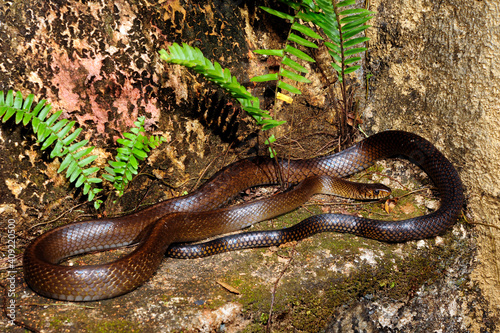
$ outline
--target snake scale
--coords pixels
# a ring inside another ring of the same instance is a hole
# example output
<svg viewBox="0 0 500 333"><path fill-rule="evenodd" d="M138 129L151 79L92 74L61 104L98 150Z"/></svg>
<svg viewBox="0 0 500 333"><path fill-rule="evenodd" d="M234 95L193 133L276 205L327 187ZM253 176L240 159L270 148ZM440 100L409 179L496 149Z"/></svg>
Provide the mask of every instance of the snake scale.
<svg viewBox="0 0 500 333"><path fill-rule="evenodd" d="M195 241L240 229L252 224L294 209L315 192L329 193L328 187L333 177L344 177L360 171L372 165L376 160L389 157L405 157L420 166L429 176L439 191L441 200L440 208L430 214L401 221L381 221L336 214L324 214L311 217L288 229L235 235L215 242L215 250L208 250L202 246L194 247L199 256L209 255L218 251L244 247L265 246L303 238L315 233L326 231L344 232L389 242L398 242L432 237L443 233L456 222L464 202L462 183L456 170L446 157L429 142L416 134L400 131L387 131L373 135L336 154L307 160L275 160L263 157L257 157L240 160L222 169L197 190L188 195L164 201L137 212L122 217L78 222L59 227L41 235L29 244L24 253L24 274L26 282L35 291L44 296L62 300L87 301L111 298L131 291L144 283L154 274L171 244ZM218 208L241 191L252 186L278 183L281 173L289 183L298 184L298 188L280 195L229 208ZM65 258L91 251L121 247L131 244L139 244L132 252L113 262L100 265L65 266L58 263ZM369 188L369 192L386 190ZM168 250L175 254L175 248Z"/></svg>

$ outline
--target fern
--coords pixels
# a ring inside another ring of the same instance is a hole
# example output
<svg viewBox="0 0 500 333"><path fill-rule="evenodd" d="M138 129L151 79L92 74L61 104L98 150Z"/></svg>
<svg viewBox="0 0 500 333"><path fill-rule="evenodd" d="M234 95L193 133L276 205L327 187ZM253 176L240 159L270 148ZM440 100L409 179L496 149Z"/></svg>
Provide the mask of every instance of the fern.
<svg viewBox="0 0 500 333"><path fill-rule="evenodd" d="M354 0L347 0L339 2L328 0L305 0L299 3L288 0L281 0L298 12L294 16L265 7L259 7L271 14L291 22L292 24L287 42L294 42L308 48L317 48L316 44L293 33L292 30L297 31L310 38L320 40L324 40L320 35L306 25L298 23L299 20L314 23L330 40L325 42L333 59L332 66L338 73L340 82L343 82L345 75L350 74L361 67L353 64L362 59L358 55L368 49L359 45L369 40L369 37L357 37L357 35L372 26L364 24L371 19L374 13L363 8L353 8L340 11L340 8L356 4ZM280 63L302 73L307 73L306 69L298 63L289 61L288 56L293 55L302 60L313 62L315 61L304 53L297 53L295 48L291 49L287 44L283 50L259 50L253 51L259 54L278 56L284 58ZM280 67L280 73L263 75L252 79L254 81L266 81L279 79L282 71ZM298 82L310 82L306 78L288 77ZM284 89L297 94L298 89L294 90Z"/></svg>
<svg viewBox="0 0 500 333"><path fill-rule="evenodd" d="M232 76L228 68L223 69L217 61L213 63L203 55L202 51L185 43L181 47L177 42L168 47L168 53L165 49L159 50L160 58L168 63L180 64L202 75L208 80L218 85L232 95L241 105L242 109L252 116L258 125L260 125L262 130L265 131L285 123L285 121L278 121L272 118L268 111L260 109L258 98L253 96L237 81L236 77ZM275 154L274 148L268 147L272 158ZM266 142L270 143L274 142L274 136L270 136Z"/></svg>
<svg viewBox="0 0 500 333"><path fill-rule="evenodd" d="M318 4L324 12L333 10L335 14L336 26L337 31L324 30L325 32L332 41L332 43L324 43L329 48L329 52L333 59L332 65L339 75L339 81L343 82L346 75L355 71L360 68L360 65L352 65L362 59L358 54L367 50L367 48L359 45L369 40L367 36L361 37L357 37L357 35L372 26L364 24L371 19L374 13L364 8L359 8L345 9L340 11L342 7L350 6L355 4L355 0L347 0L332 4L331 2L324 0L318 0Z"/></svg>
<svg viewBox="0 0 500 333"><path fill-rule="evenodd" d="M327 48L332 59L331 65L338 74L338 80L341 86L342 97L336 100L335 106L338 111L339 121L339 134L349 142L348 132L353 130L346 126L355 127L356 113L352 91L346 82L346 76L360 68L356 63L361 59L360 54L368 49L362 45L370 38L358 35L370 27L366 22L371 19L373 13L364 8L352 8L346 9L345 7L355 5L355 0L346 0L338 2L334 0L304 0L300 1L280 0L296 11L294 16L261 6L266 12L291 22L292 24L286 47L282 50L257 50L256 52L262 54L282 57L279 73L261 76L251 79L255 81L280 80L280 75L283 76L283 64L301 73L308 73L299 63L291 63L288 58L287 50L289 42L295 42L306 48L317 48L316 44L302 38L296 38L292 31L298 31L313 40L320 40L320 34L328 37L324 44ZM319 35L304 24L297 23L304 22L312 23L318 28ZM301 75L295 75L290 79L300 82L306 82L299 79ZM297 93L299 89L295 90L284 88L290 92ZM300 59L310 61L309 59L293 54ZM278 81L278 87L283 89L283 85ZM278 91L277 98L283 99Z"/></svg>
<svg viewBox="0 0 500 333"><path fill-rule="evenodd" d="M350 132L352 132L352 128L356 126L357 117L352 90L347 86L346 79L347 75L359 69L360 65L354 64L362 58L358 55L368 49L362 45L370 39L365 36L358 35L370 27L366 22L371 19L373 13L364 8L353 8L345 9L345 7L355 5L355 0L345 0L340 2L324 0L316 0L319 10L319 14L315 15L311 15L311 20L321 28L331 41L325 43L334 61L331 64L338 74L339 81L342 95L335 105L338 111L339 121L339 132L342 137L348 137Z"/></svg>
<svg viewBox="0 0 500 333"><path fill-rule="evenodd" d="M31 112L31 109L35 95L29 95L24 101L20 92L14 93L11 89L5 97L3 91L0 91L0 116L5 124L15 114L15 123L18 124L22 121L24 126L31 122L33 130L38 140L42 145L41 150L45 150L50 146L55 143L50 155L51 158L60 157L65 157L57 172L60 173L66 169L66 177L77 187L83 186L83 193L88 196L88 201L94 200L95 195L103 190L94 187L94 184L102 182L100 178L90 176L100 169L95 167L84 168L96 159L97 155L89 155L95 147L89 147L82 149L88 142L88 140L73 143L83 129L79 128L69 134L76 122L65 119L57 121L62 112L61 110L47 117L52 108L50 104L46 104L46 100L41 100ZM94 205L97 209L103 201L95 200Z"/></svg>
<svg viewBox="0 0 500 333"><path fill-rule="evenodd" d="M94 147L85 147L89 140L83 140L79 142L75 141L83 129L78 128L71 132L76 122L65 119L57 121L63 111L58 111L47 117L52 108L50 104L46 104L46 100L41 100L32 111L34 95L30 94L24 101L21 92L14 93L11 89L6 95L0 90L0 116L4 123L14 116L16 125L22 122L24 126L30 123L43 151L54 144L50 154L51 158L59 157L63 159L57 172L60 173L66 170L65 175L77 188L83 185L83 192L87 197L88 201L94 201L94 207L98 210L103 200L96 200L95 195L103 190L94 185L103 182L101 178L91 176L101 170L97 167L86 167L96 159L97 155L91 155ZM115 162L108 162L112 167L105 167L109 174L102 175L105 179L111 181L121 196L125 187L132 178L132 174L137 174L138 161L146 158L149 151L164 142L164 138L152 136L148 138L143 135L145 118L141 116L135 124L136 128L132 128L130 133L124 133L125 139L116 140L123 146L117 150L118 154Z"/></svg>
<svg viewBox="0 0 500 333"><path fill-rule="evenodd" d="M104 168L109 174L103 174L103 178L113 183L114 186L120 196L122 195L128 182L132 180L133 176L138 173L139 160L143 160L147 157L147 153L152 149L156 148L160 143L167 141L162 137L156 136L146 137L145 135L144 125L145 117L139 117L137 122L133 122L136 127L134 127L129 130L133 133L123 133L124 138L116 140L122 147L117 149L116 160L107 162L111 165Z"/></svg>
<svg viewBox="0 0 500 333"><path fill-rule="evenodd" d="M292 59L292 56L304 61L314 64L315 60L305 53L294 46L290 45L292 43L308 48L319 48L316 44L297 34L296 33L318 40L323 40L323 38L309 27L299 22L297 17L266 7L261 6L260 8L272 15L289 21L291 25L286 44L283 49L275 50L255 50L254 52L258 54L272 56L277 56L282 58L280 67L278 73L267 74L251 78L251 81L255 82L272 81L277 80L277 88L287 91L293 94L301 94L301 91L296 87L283 81L283 78L287 78L293 81L303 83L310 83L311 81L302 75L308 73L307 69L296 61ZM290 1L283 1L295 9L299 9L300 5ZM285 99L284 96L279 96L280 99Z"/></svg>

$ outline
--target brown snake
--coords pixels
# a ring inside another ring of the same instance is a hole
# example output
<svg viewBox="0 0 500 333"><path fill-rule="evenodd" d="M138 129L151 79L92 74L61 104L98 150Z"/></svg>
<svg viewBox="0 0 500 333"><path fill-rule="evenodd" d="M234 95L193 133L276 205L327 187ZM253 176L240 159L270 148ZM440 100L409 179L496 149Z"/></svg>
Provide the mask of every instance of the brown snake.
<svg viewBox="0 0 500 333"><path fill-rule="evenodd" d="M150 278L158 268L169 245L173 243L194 241L241 229L252 224L294 209L314 193L327 191L332 177L344 177L365 169L378 159L396 156L406 157L418 165L428 174L440 193L441 205L439 209L427 215L400 221L380 221L345 215L327 214L313 216L286 230L236 235L218 248L231 249L239 247L227 244L240 242L241 247L264 246L302 238L318 232L329 231L345 232L389 242L397 242L432 237L442 233L456 222L464 201L462 184L457 172L450 162L429 142L415 134L399 131L387 131L372 136L337 154L306 160L279 160L279 164L268 158L251 158L238 161L224 168L197 190L189 195L164 201L132 214L117 218L96 220L74 223L56 228L36 238L26 249L24 255L24 273L26 281L31 288L42 295L63 300L86 301L110 298L132 291ZM301 183L298 190L235 207L215 209L239 192L252 186L277 183L280 175L278 168L291 184ZM135 243L139 243L134 251L116 261L100 265L76 266L65 266L58 264L64 258L91 251L121 247ZM202 255L212 254L202 248Z"/></svg>

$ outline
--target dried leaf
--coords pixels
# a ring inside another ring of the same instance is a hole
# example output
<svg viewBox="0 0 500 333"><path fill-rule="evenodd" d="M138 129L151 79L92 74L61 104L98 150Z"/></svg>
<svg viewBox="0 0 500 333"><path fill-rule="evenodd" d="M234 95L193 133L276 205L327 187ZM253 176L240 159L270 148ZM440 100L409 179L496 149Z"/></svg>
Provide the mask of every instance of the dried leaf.
<svg viewBox="0 0 500 333"><path fill-rule="evenodd" d="M242 294L237 289L233 287L226 283L219 280L215 281L221 286L230 292L234 293L235 294Z"/></svg>
<svg viewBox="0 0 500 333"><path fill-rule="evenodd" d="M347 115L347 123L348 125L353 127L358 125L359 124L363 124L363 121L358 114L350 113L349 112L345 115Z"/></svg>
<svg viewBox="0 0 500 333"><path fill-rule="evenodd" d="M394 208L396 207L397 201L396 199L390 199L386 200L384 205L384 209L387 213L391 213Z"/></svg>

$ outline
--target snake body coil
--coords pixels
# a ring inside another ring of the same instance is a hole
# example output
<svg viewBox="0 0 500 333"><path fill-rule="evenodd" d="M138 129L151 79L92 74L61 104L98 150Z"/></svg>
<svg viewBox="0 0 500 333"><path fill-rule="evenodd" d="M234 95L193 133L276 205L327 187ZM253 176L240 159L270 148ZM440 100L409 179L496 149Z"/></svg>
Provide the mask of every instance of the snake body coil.
<svg viewBox="0 0 500 333"><path fill-rule="evenodd" d="M365 169L378 159L396 156L404 156L418 165L428 174L440 193L441 207L431 214L401 221L380 221L335 214L325 214L312 217L289 229L264 233L253 233L233 236L220 248L229 249L235 246L264 246L302 238L314 233L326 231L345 232L389 242L397 242L432 237L442 233L456 222L464 200L461 181L454 167L432 144L415 134L399 131L387 131L372 136L337 154L308 160L279 160L279 164L268 158L251 158L238 161L222 169L196 191L189 195L165 201L132 214L117 218L88 221L70 224L52 230L35 239L27 248L24 254L24 269L26 281L31 288L42 295L63 300L86 301L110 298L129 292L147 281L158 268L170 244L194 241L240 229L252 224L294 209L314 193L329 191L331 177L344 177ZM286 194L235 207L215 209L239 192L251 186L277 183L280 175L278 169L294 184L307 180L299 185L299 189ZM57 264L64 258L91 251L120 247L138 242L137 248L129 254L111 263L85 266L65 266ZM204 255L211 254L201 248L197 251Z"/></svg>

